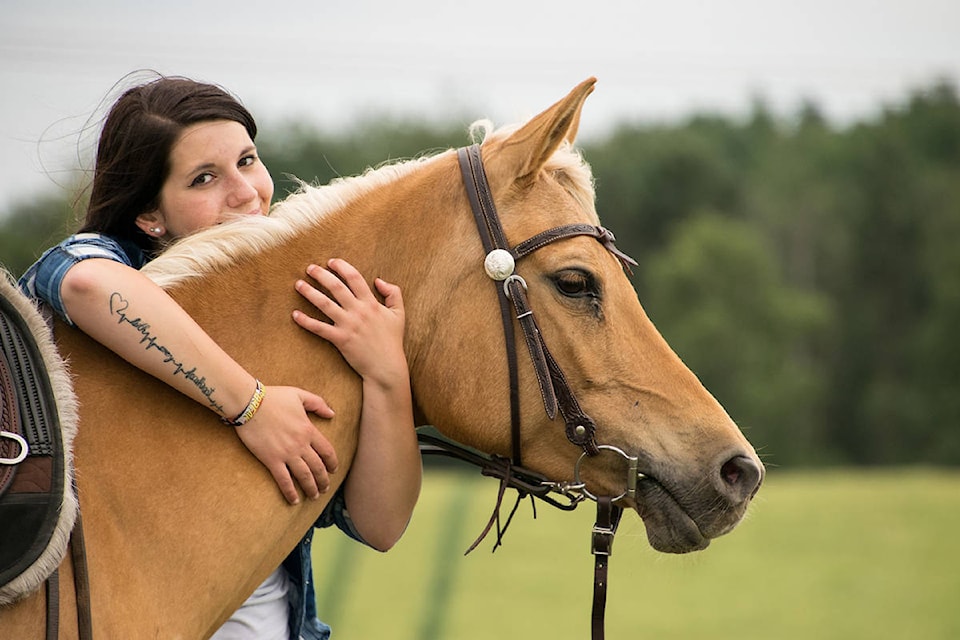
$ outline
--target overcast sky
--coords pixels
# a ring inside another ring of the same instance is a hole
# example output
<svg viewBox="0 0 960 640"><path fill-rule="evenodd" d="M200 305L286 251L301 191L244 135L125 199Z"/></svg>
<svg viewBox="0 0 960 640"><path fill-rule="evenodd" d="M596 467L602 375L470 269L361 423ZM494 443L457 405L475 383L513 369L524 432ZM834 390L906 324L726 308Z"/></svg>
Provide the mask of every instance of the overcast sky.
<svg viewBox="0 0 960 640"><path fill-rule="evenodd" d="M449 0L310 0L206 2L171 0L150 4L132 0L2 0L0 7L0 216L12 203L55 188L79 153L90 153L92 142L77 136L114 84L131 71L147 68L222 84L240 97L265 129L286 120L308 120L323 126L343 126L361 114L383 111L441 119L452 115L468 121L487 116L499 124L521 120L547 107L588 75L600 80L583 113L582 132L597 135L618 120L676 119L699 109L742 115L758 95L780 113L792 113L803 98L814 100L831 119L841 123L872 115L883 105L899 101L911 90L945 77L960 85L960 0L717 0L578 0L488 0L476 4Z"/></svg>

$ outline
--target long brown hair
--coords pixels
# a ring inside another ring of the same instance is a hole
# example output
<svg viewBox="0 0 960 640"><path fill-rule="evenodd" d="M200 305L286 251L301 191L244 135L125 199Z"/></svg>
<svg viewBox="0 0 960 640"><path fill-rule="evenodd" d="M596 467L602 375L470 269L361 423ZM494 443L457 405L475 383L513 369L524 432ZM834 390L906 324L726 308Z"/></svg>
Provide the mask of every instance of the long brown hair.
<svg viewBox="0 0 960 640"><path fill-rule="evenodd" d="M237 99L221 87L180 77L161 77L126 90L111 107L100 134L89 203L81 232L98 232L133 242L149 252L156 249L155 240L140 230L135 223L137 216L157 208L160 191L170 172L170 153L173 145L185 128L199 122L230 119L243 125L253 141L257 131L253 117Z"/></svg>

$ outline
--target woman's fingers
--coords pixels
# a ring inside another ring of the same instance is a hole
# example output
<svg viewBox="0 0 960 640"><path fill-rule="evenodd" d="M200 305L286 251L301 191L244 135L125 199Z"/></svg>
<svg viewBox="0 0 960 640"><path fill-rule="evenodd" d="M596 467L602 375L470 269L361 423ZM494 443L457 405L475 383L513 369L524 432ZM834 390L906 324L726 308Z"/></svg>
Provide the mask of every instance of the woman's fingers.
<svg viewBox="0 0 960 640"><path fill-rule="evenodd" d="M299 495L290 473L286 465L274 465L268 468L283 496L291 504L299 504Z"/></svg>
<svg viewBox="0 0 960 640"><path fill-rule="evenodd" d="M309 412L328 419L333 417L333 411L320 396L295 387L268 387L259 411L247 424L237 428L238 435L251 452L267 467L284 497L293 505L299 502L297 484L308 498L316 498L330 487L330 475L339 464L333 446L306 416Z"/></svg>
<svg viewBox="0 0 960 640"><path fill-rule="evenodd" d="M299 496L296 485L299 485L305 496L311 499L316 499L322 494L328 491L330 484L329 470L321 456L314 449L300 457L294 457L289 461L270 470L281 492L290 504L299 504Z"/></svg>
<svg viewBox="0 0 960 640"><path fill-rule="evenodd" d="M296 291L313 305L335 325L343 321L355 306L358 300L353 291L339 278L334 273L311 264L307 269L307 273L322 287L327 290L329 295L304 280L298 280L295 284ZM324 334L324 328L319 324L330 324L316 318L298 317L303 312L294 312L294 320L303 327L329 340L329 336ZM360 284L354 281L352 286L366 291L367 296L373 297L365 283L360 277Z"/></svg>
<svg viewBox="0 0 960 640"><path fill-rule="evenodd" d="M400 287L384 280L380 278L376 278L374 284L379 292L384 298L384 304L388 309L403 311L403 301Z"/></svg>
<svg viewBox="0 0 960 640"><path fill-rule="evenodd" d="M334 322L341 316L342 310L339 304L324 293L304 280L298 280L295 284L295 290L322 313Z"/></svg>
<svg viewBox="0 0 960 640"><path fill-rule="evenodd" d="M297 481L306 496L311 499L317 499L321 492L325 492L329 486L329 478L322 464L311 467L304 458L297 458L287 463L288 468Z"/></svg>
<svg viewBox="0 0 960 640"><path fill-rule="evenodd" d="M320 396L305 390L301 390L300 395L303 408L306 412L315 414L322 418L330 419L335 415L333 409L329 407L325 400ZM332 446L330 450L332 453Z"/></svg>
<svg viewBox="0 0 960 640"><path fill-rule="evenodd" d="M293 311L292 318L299 326L326 340L336 347L355 371L366 379L370 376L377 378L393 376L384 372L407 367L403 353L404 305L400 287L379 278L374 279L373 288L368 285L359 271L343 259L333 259L328 262L328 270L311 264L306 271L325 291L321 291L304 280L297 280L296 290L327 317L320 320L300 311Z"/></svg>
<svg viewBox="0 0 960 640"><path fill-rule="evenodd" d="M346 283L346 287L337 287L335 293L342 295L346 298L342 301L338 295L337 298L339 303L349 302L353 299L366 300L372 299L373 295L369 286L363 276L353 265L342 259L335 258L328 261L327 265L330 270L336 273L341 277L336 280Z"/></svg>
<svg viewBox="0 0 960 640"><path fill-rule="evenodd" d="M361 273L347 261L340 259L330 259L327 264L327 269L314 264L309 265L306 270L307 274L318 282L325 289L329 292L330 296L324 296L320 291L304 289L312 303L316 299L323 305L322 296L342 307L346 308L358 301L368 302L375 301L372 291Z"/></svg>
<svg viewBox="0 0 960 640"><path fill-rule="evenodd" d="M322 291L304 280L298 280L295 284L295 289L324 315L328 321L313 317L298 310L293 312L292 316L295 322L303 328L341 347L343 340L356 333L364 330L364 326L371 322L372 316L381 305L359 271L343 259L333 259L328 262L329 270L312 264L307 267L307 272L326 292Z"/></svg>
<svg viewBox="0 0 960 640"><path fill-rule="evenodd" d="M322 338L330 340L330 333L333 329L333 325L322 321L302 312L295 310L292 314L293 320L301 327Z"/></svg>
<svg viewBox="0 0 960 640"><path fill-rule="evenodd" d="M310 443L310 452L304 457L311 469L313 469L318 480L327 479L325 484L329 485L328 474L336 471L339 465L335 450L332 444L319 430L314 429ZM319 396L306 391L301 391L301 400L305 411L313 413L323 418L329 419L334 416L334 412L324 400Z"/></svg>

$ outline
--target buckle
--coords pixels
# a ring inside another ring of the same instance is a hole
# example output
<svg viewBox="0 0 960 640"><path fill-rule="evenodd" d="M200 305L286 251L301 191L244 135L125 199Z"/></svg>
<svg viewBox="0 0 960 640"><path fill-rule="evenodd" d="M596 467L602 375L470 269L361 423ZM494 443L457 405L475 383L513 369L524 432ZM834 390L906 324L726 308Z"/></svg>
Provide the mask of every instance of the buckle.
<svg viewBox="0 0 960 640"><path fill-rule="evenodd" d="M592 538L591 553L595 555L608 556L612 555L612 546L615 533L615 529L594 526L592 530Z"/></svg>

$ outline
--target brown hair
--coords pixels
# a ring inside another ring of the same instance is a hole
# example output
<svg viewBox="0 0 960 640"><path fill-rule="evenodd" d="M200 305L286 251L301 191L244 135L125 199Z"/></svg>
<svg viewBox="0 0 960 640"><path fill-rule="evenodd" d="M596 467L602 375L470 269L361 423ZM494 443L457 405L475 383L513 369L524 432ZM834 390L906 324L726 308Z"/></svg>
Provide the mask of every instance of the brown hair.
<svg viewBox="0 0 960 640"><path fill-rule="evenodd" d="M89 203L81 232L99 232L133 242L149 252L156 249L155 240L140 230L135 223L137 216L157 208L160 191L169 174L170 166L169 156L173 145L185 128L196 123L217 120L235 121L244 126L251 138L255 139L257 128L252 116L235 97L220 87L180 77L161 77L126 90L111 107L100 134Z"/></svg>

